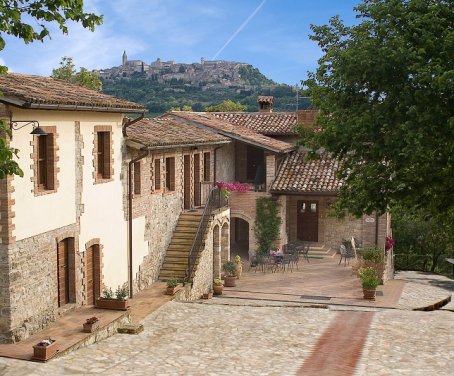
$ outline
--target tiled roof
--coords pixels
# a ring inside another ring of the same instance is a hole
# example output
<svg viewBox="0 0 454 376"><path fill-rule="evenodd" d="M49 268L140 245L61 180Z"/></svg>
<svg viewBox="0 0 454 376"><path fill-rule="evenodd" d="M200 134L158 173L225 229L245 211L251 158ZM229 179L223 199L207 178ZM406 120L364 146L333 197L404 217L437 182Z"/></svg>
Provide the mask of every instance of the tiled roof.
<svg viewBox="0 0 454 376"><path fill-rule="evenodd" d="M296 151L287 155L280 168L275 180L270 187L270 191L277 193L338 193L340 187L342 183L336 176L341 164L340 162L331 158L325 154L321 155L319 160L305 160L304 157L307 154L303 151Z"/></svg>
<svg viewBox="0 0 454 376"><path fill-rule="evenodd" d="M263 102L271 104L273 104L274 100L273 96L258 96L258 100L257 101L258 103Z"/></svg>
<svg viewBox="0 0 454 376"><path fill-rule="evenodd" d="M214 117L212 114L200 112L200 113L195 112L177 111L163 115L162 118L179 119L194 123L205 128L209 128L225 136L278 153L287 153L295 148L293 145L262 135L246 127L238 125L233 125L230 123Z"/></svg>
<svg viewBox="0 0 454 376"><path fill-rule="evenodd" d="M168 146L182 146L192 144L208 144L229 143L230 139L216 133L198 128L193 126L174 121L170 119L155 118L153 119L145 118L127 127L127 131L128 140L135 141L147 147Z"/></svg>
<svg viewBox="0 0 454 376"><path fill-rule="evenodd" d="M15 104L20 107L33 108L62 109L101 111L116 112L143 112L145 108L141 105L136 103L123 100L82 87L59 79L14 73L9 73L5 74L0 74L0 91L4 95L0 98L0 102Z"/></svg>
<svg viewBox="0 0 454 376"><path fill-rule="evenodd" d="M294 129L297 124L297 116L295 112L284 112L262 113L256 112L252 113L244 112L215 112L211 114L217 118L230 122L231 124L243 126L251 129L261 134L273 136L293 135L297 134Z"/></svg>

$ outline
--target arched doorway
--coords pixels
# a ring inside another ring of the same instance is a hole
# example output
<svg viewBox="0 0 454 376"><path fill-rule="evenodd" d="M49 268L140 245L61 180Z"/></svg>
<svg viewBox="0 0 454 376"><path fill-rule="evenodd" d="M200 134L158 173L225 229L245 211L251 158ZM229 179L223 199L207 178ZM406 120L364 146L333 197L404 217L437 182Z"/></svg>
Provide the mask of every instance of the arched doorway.
<svg viewBox="0 0 454 376"><path fill-rule="evenodd" d="M221 274L221 258L220 237L220 229L218 225L216 225L213 230L213 278L220 278Z"/></svg>
<svg viewBox="0 0 454 376"><path fill-rule="evenodd" d="M231 220L230 243L231 251L232 256L239 255L244 260L249 260L249 230L250 232L249 223L245 220L238 217L232 217Z"/></svg>

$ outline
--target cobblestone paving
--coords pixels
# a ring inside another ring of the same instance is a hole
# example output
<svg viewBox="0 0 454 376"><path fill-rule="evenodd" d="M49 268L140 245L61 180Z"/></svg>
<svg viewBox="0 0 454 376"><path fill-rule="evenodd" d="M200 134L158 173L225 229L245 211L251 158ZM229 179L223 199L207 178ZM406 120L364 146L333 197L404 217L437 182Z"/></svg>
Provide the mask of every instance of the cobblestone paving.
<svg viewBox="0 0 454 376"><path fill-rule="evenodd" d="M361 358L358 364L356 375L397 375L426 376L431 375L444 376L454 376L454 313L437 311L431 312L383 311L375 313Z"/></svg>

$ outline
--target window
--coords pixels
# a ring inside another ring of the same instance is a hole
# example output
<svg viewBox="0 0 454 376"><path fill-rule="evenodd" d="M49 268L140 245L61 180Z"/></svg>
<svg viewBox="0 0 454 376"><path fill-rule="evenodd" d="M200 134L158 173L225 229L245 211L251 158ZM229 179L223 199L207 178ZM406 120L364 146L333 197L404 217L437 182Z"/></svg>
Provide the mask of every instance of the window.
<svg viewBox="0 0 454 376"><path fill-rule="evenodd" d="M174 191L175 189L175 158L173 157L170 157L166 158L166 189L169 191Z"/></svg>
<svg viewBox="0 0 454 376"><path fill-rule="evenodd" d="M141 193L141 168L140 161L133 163L133 191L135 195L140 195Z"/></svg>
<svg viewBox="0 0 454 376"><path fill-rule="evenodd" d="M97 166L96 175L97 179L111 179L111 132L101 131L96 133L97 139L97 161L96 168Z"/></svg>
<svg viewBox="0 0 454 376"><path fill-rule="evenodd" d="M160 190L161 188L161 164L159 159L156 159L154 162L154 181L155 191Z"/></svg>
<svg viewBox="0 0 454 376"><path fill-rule="evenodd" d="M211 176L210 165L210 152L206 152L205 154L204 152L204 181L211 181L210 174Z"/></svg>
<svg viewBox="0 0 454 376"><path fill-rule="evenodd" d="M54 134L48 134L47 135L39 136L37 142L37 185L39 190L53 190L55 185L54 184L55 181L54 176Z"/></svg>

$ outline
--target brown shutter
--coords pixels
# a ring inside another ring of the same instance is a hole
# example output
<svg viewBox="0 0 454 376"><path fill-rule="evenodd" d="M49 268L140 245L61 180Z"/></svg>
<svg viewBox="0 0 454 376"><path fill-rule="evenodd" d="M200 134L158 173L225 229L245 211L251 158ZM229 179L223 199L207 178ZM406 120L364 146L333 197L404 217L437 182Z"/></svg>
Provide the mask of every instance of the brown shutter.
<svg viewBox="0 0 454 376"><path fill-rule="evenodd" d="M154 173L155 183L155 190L160 190L161 188L161 169L160 160L158 159L156 159L154 163L155 163L155 169Z"/></svg>
<svg viewBox="0 0 454 376"><path fill-rule="evenodd" d="M102 159L103 165L103 178L108 179L112 178L111 177L111 132L101 132L103 135L103 141L102 139L103 147Z"/></svg>
<svg viewBox="0 0 454 376"><path fill-rule="evenodd" d="M134 188L134 194L136 195L140 195L141 191L141 167L140 162L134 162L133 167L133 176L134 182L133 180Z"/></svg>
<svg viewBox="0 0 454 376"><path fill-rule="evenodd" d="M204 181L211 181L211 173L210 156L210 152L206 152L205 154L204 152Z"/></svg>
<svg viewBox="0 0 454 376"><path fill-rule="evenodd" d="M171 158L170 159L170 189L171 191L175 191L175 158L173 157Z"/></svg>
<svg viewBox="0 0 454 376"><path fill-rule="evenodd" d="M58 305L61 307L69 302L69 288L68 257L68 244L66 239L59 242L57 246L57 263L58 297Z"/></svg>
<svg viewBox="0 0 454 376"><path fill-rule="evenodd" d="M201 204L201 200L200 193L201 189L200 184L200 154L195 154L194 157L194 206L200 206Z"/></svg>
<svg viewBox="0 0 454 376"><path fill-rule="evenodd" d="M54 134L50 133L46 136L46 184L45 188L49 190L53 190L55 186L55 162L54 149L55 151L54 142L55 142L54 138ZM39 136L42 137L44 136Z"/></svg>

